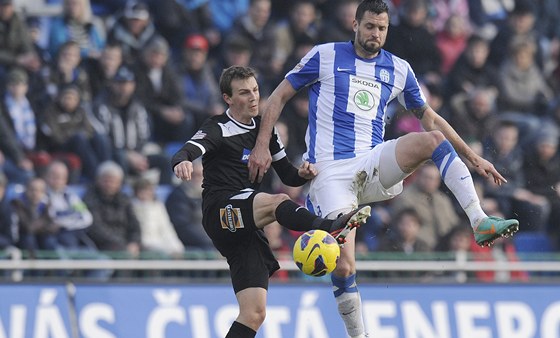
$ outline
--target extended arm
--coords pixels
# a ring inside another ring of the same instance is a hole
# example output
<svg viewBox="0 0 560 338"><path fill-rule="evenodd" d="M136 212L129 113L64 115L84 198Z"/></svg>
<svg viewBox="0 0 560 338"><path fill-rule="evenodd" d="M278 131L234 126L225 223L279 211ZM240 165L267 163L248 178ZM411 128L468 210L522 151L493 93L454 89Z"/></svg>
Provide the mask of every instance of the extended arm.
<svg viewBox="0 0 560 338"><path fill-rule="evenodd" d="M430 107L427 107L421 116L421 122L424 129L428 131L437 130L441 131L450 142L458 153L460 154L473 165L477 173L486 178L492 175L495 183L499 185L507 182L505 178L494 168L493 164L483 158L474 152L462 139L448 122L438 114ZM420 115L415 112L415 115L419 116Z"/></svg>
<svg viewBox="0 0 560 338"><path fill-rule="evenodd" d="M250 179L251 183L257 179L259 183L270 166L271 162L271 157L269 147L270 136L274 126L280 115L283 108L288 100L295 95L296 91L292 86L288 80L284 79L273 92L268 99L266 106L262 115L262 119L255 146L250 155L248 164Z"/></svg>

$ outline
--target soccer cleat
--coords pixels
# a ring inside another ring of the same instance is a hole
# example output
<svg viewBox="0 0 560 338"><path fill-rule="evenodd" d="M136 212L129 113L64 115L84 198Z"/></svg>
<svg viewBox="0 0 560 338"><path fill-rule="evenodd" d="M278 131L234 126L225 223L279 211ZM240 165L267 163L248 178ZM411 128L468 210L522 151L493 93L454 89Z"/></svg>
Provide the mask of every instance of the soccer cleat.
<svg viewBox="0 0 560 338"><path fill-rule="evenodd" d="M347 236L353 229L358 227L362 224L366 222L367 218L371 215L371 206L365 206L353 210L348 213L340 215L337 219L334 220L332 224L329 232L335 239L339 245L339 246L343 247Z"/></svg>
<svg viewBox="0 0 560 338"><path fill-rule="evenodd" d="M519 230L519 222L514 219L510 219L506 220L498 217L490 216L483 219L481 223L474 230L475 241L478 245L482 247L487 246L491 246L497 238L502 237L506 238L515 235L513 234Z"/></svg>

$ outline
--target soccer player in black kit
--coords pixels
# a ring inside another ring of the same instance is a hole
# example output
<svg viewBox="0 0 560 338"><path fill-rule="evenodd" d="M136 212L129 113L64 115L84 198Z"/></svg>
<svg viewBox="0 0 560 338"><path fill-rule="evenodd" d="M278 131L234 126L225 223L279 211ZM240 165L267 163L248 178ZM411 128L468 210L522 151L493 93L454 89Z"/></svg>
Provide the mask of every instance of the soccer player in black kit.
<svg viewBox="0 0 560 338"><path fill-rule="evenodd" d="M266 301L269 277L280 268L264 234L263 227L275 221L292 230L303 231L318 229L330 232L342 246L347 234L354 228L365 222L370 213L370 206L358 208L333 220L320 218L294 202L286 194L270 194L258 191L260 183L251 183L249 179L248 158L256 140L261 120L258 115L259 99L259 89L254 71L249 67L232 66L223 71L220 80L220 88L223 98L229 107L224 114L208 118L190 140L173 156L172 163L175 175L182 180L190 180L193 167L191 162L202 155L203 165L203 226L216 247L228 261L234 291L239 305L239 314L225 338L255 338L256 332L263 322L266 314ZM270 149L274 168L284 184L292 186L301 186L317 174L316 169L309 162L304 162L300 168L295 168L287 158L282 143L275 130L271 136Z"/></svg>

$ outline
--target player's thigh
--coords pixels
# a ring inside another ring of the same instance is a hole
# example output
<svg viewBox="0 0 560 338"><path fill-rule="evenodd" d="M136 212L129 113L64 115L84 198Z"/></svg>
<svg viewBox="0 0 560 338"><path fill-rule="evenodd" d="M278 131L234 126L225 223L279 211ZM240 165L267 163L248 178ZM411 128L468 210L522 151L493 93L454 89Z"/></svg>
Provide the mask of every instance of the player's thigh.
<svg viewBox="0 0 560 338"><path fill-rule="evenodd" d="M275 211L279 204L286 200L289 200L289 196L285 194L271 194L260 192L255 195L253 202L253 208L254 222L257 228L263 228L267 225L275 221L276 221Z"/></svg>
<svg viewBox="0 0 560 338"><path fill-rule="evenodd" d="M322 217L326 217L334 211L343 210L350 210L356 208L358 204L358 199L356 191L354 187L356 178L360 171L359 167L355 165L354 159L348 159L346 160L341 160L317 163L316 166L319 173L311 182L306 205L309 210Z"/></svg>
<svg viewBox="0 0 560 338"><path fill-rule="evenodd" d="M366 182L360 192L360 197L359 204L365 204L390 199L401 193L403 189L403 180L407 175L400 168L396 159L396 152L397 140L390 140L378 145L365 155L361 155L362 161L364 162L363 166L368 174Z"/></svg>
<svg viewBox="0 0 560 338"><path fill-rule="evenodd" d="M398 138L396 148L396 158L399 166L403 172L410 174L423 163L427 160L430 159L434 150L444 139L443 134L438 131L434 131L430 132L416 132L407 134Z"/></svg>

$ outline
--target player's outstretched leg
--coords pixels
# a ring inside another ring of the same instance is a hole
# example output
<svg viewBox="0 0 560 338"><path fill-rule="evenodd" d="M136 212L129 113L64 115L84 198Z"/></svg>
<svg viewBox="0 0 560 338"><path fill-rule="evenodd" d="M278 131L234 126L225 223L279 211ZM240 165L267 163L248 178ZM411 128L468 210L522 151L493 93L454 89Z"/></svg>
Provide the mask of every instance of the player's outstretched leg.
<svg viewBox="0 0 560 338"><path fill-rule="evenodd" d="M337 219L334 220L329 230L328 230L335 239L336 239L340 246L343 246L346 241L346 238L352 229L359 227L361 224L365 223L367 219L371 214L371 206L364 206L353 210L345 214L340 215Z"/></svg>
<svg viewBox="0 0 560 338"><path fill-rule="evenodd" d="M481 246L489 246L493 244L494 240L500 237L507 237L512 236L519 228L519 222L514 219L505 220L501 218L486 215L482 208L472 180L471 174L467 167L459 157L448 140L446 140L439 145L432 154L432 159L438 168L445 184L450 189L469 218L477 244Z"/></svg>
<svg viewBox="0 0 560 338"><path fill-rule="evenodd" d="M491 246L497 238L502 237L509 237L519 230L519 222L514 219L507 219L507 220L494 216L490 216L483 219L479 225L474 229L474 234L476 242L479 246Z"/></svg>

